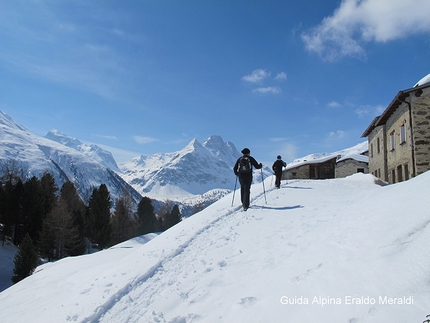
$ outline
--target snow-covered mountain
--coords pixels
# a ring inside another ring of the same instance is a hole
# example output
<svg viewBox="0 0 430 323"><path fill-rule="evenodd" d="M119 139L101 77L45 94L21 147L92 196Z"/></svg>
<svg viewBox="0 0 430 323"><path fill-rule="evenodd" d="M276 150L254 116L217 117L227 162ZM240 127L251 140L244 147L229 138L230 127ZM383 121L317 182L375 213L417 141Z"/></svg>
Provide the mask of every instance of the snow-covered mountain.
<svg viewBox="0 0 430 323"><path fill-rule="evenodd" d="M141 196L135 190L116 173L110 168L104 166L98 161L79 151L49 139L35 135L2 112L0 110L0 163L21 169L23 176L27 179L33 176L40 178L45 172L49 172L54 178L59 188L67 180L71 181L76 187L79 193L85 201L91 193L93 188L105 183L108 188L113 202L119 196L124 188L128 191L136 203L140 202Z"/></svg>
<svg viewBox="0 0 430 323"><path fill-rule="evenodd" d="M70 137L62 133L55 129L52 130L44 137L62 144L66 146L77 150L98 162L99 163L115 171L119 171L118 166L111 152L103 149L96 145L90 145L83 143L79 140L75 138Z"/></svg>
<svg viewBox="0 0 430 323"><path fill-rule="evenodd" d="M203 194L211 195L211 191L215 189L221 195L234 189L235 179L232 170L233 166L240 154L231 142L224 142L222 137L213 135L202 144L194 139L182 150L171 153L162 153L146 156L139 156L119 165L122 172L121 176L140 193L153 198L187 201L200 198Z"/></svg>

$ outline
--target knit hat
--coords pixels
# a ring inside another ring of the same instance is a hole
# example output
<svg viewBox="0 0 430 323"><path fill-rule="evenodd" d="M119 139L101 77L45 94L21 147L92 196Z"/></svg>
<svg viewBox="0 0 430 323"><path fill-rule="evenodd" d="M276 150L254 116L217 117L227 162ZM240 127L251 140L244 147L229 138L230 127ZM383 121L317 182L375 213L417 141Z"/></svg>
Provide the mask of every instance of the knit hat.
<svg viewBox="0 0 430 323"><path fill-rule="evenodd" d="M277 159L281 160L279 159L281 159L283 158L279 155L278 154Z"/></svg>
<svg viewBox="0 0 430 323"><path fill-rule="evenodd" d="M244 148L241 152L242 154L247 155L245 154L250 154L250 150L248 148Z"/></svg>

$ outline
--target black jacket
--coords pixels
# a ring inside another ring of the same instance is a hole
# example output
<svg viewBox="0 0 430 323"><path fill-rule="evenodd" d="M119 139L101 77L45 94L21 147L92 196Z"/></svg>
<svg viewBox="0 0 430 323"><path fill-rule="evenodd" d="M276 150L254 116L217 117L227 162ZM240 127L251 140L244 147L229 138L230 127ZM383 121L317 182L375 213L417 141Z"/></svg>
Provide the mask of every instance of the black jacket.
<svg viewBox="0 0 430 323"><path fill-rule="evenodd" d="M253 166L257 169L261 169L263 165L260 162L260 164L251 156L246 156L250 159L252 167ZM248 175L247 174L239 173L238 171L240 159L245 156L241 156L243 157L238 158L233 169L234 172L236 176L244 175ZM249 174L252 176L252 170Z"/></svg>
<svg viewBox="0 0 430 323"><path fill-rule="evenodd" d="M275 161L272 166L272 170L276 173L281 173L282 171L282 167L285 167L286 165L286 163L280 159L279 159Z"/></svg>

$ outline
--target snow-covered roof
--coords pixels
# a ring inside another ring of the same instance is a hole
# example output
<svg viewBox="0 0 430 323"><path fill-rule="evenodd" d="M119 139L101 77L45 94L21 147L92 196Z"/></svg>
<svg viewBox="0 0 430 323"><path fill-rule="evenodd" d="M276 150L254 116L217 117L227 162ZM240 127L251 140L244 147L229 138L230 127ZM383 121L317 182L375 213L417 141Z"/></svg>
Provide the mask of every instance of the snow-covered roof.
<svg viewBox="0 0 430 323"><path fill-rule="evenodd" d="M352 159L361 162L365 162L367 163L369 159L369 157L364 155L356 154L349 154L351 155L346 155L340 158L337 162L343 161L348 159Z"/></svg>
<svg viewBox="0 0 430 323"><path fill-rule="evenodd" d="M430 74L427 74L427 75L417 82L414 86L415 87L421 86L427 83L430 83Z"/></svg>
<svg viewBox="0 0 430 323"><path fill-rule="evenodd" d="M322 163L338 157L337 155L328 155L330 156L326 156L319 158L311 159L309 160L305 159L297 162L293 162L293 163L287 165L285 169L287 170L297 168L297 167L309 164L313 164Z"/></svg>
<svg viewBox="0 0 430 323"><path fill-rule="evenodd" d="M352 147L331 153L327 153L311 154L307 156L297 159L290 163L288 163L285 169L288 170L296 168L304 165L311 164L321 163L325 162L334 158L339 158L339 160L347 158L354 158L351 156L355 156L357 161L363 161L368 162L368 156L360 155L368 151L368 141L363 142L358 144Z"/></svg>

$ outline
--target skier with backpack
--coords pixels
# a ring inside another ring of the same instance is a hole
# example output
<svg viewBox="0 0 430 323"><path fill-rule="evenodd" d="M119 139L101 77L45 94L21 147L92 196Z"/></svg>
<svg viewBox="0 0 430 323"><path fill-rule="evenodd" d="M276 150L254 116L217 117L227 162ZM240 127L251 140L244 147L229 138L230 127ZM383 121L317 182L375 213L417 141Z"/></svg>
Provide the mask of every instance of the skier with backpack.
<svg viewBox="0 0 430 323"><path fill-rule="evenodd" d="M286 166L286 164L283 160L282 162L282 158L279 154L277 157L277 160L273 163L272 168L273 172L274 170L275 178L275 187L279 189L280 188L282 173L282 168Z"/></svg>
<svg viewBox="0 0 430 323"><path fill-rule="evenodd" d="M261 169L263 165L259 163L250 155L250 151L248 148L244 148L241 152L242 152L243 156L238 159L235 164L233 170L235 174L239 179L241 187L241 200L244 211L245 211L249 208L250 198L250 190L252 182L252 165L257 169Z"/></svg>

